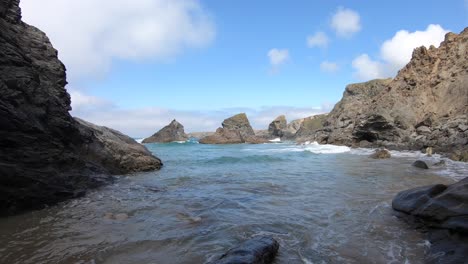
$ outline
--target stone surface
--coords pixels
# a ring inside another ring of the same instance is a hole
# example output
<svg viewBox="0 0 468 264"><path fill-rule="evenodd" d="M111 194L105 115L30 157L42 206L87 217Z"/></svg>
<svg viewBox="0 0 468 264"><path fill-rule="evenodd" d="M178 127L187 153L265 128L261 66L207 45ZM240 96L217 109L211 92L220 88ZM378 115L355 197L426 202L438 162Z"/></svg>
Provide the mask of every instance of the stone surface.
<svg viewBox="0 0 468 264"><path fill-rule="evenodd" d="M274 239L270 237L255 237L233 248L228 251L217 260L210 264L266 264L273 263L279 249L279 243Z"/></svg>
<svg viewBox="0 0 468 264"><path fill-rule="evenodd" d="M284 131L287 127L287 121L285 116L283 115L281 115L279 116L269 124L268 131L270 137L273 138L280 138L284 136Z"/></svg>
<svg viewBox="0 0 468 264"><path fill-rule="evenodd" d="M324 122L324 128L318 130L314 128L301 132L306 137L302 139L323 143L354 146L359 146L361 142L369 142L370 147L386 147L390 149L399 149L422 150L429 146L433 147L436 153L448 153L456 149L463 151L468 150L468 91L467 87L468 79L468 29L464 29L460 34L448 33L439 48L432 47L428 48L421 47L414 50L411 61L402 69L398 73L394 79L373 80L364 83L347 85L341 101L337 103Z"/></svg>
<svg viewBox="0 0 468 264"><path fill-rule="evenodd" d="M146 138L141 142L144 143L166 143L178 141L185 141L190 137L185 133L184 128L184 126L178 122L174 119L170 124L166 126L150 137Z"/></svg>
<svg viewBox="0 0 468 264"><path fill-rule="evenodd" d="M315 134L323 128L323 124L325 120L326 120L328 115L326 114L320 114L322 115L317 115L309 117L303 119L298 130L296 131L295 136L296 140L301 141L316 141Z"/></svg>
<svg viewBox="0 0 468 264"><path fill-rule="evenodd" d="M456 183L448 186L440 184L415 188L401 192L393 199L392 205L393 209L404 214L401 216L409 217L419 223L424 225L429 231L429 239L431 243L431 248L428 253L426 259L426 263L465 263L468 250L468 177Z"/></svg>
<svg viewBox="0 0 468 264"><path fill-rule="evenodd" d="M224 120L222 124L223 128L218 128L214 134L203 138L199 140L200 143L205 144L230 144L251 143L253 144L266 143L269 141L267 140L256 136L254 130L253 130L245 113L241 113L229 118Z"/></svg>
<svg viewBox="0 0 468 264"><path fill-rule="evenodd" d="M429 169L428 164L427 166L426 162L419 160L418 160L414 162L413 161L412 166L422 169Z"/></svg>
<svg viewBox="0 0 468 264"><path fill-rule="evenodd" d="M56 51L45 34L36 28L21 21L21 14L18 0L0 0L0 151L0 215L8 215L31 209L40 208L70 198L81 196L90 188L97 187L113 180L108 174L114 172L125 173L140 170L133 165L123 165L122 160L115 161L103 154L107 151L104 142L97 138L93 129L85 127L70 116L70 97L64 87L67 83L64 65L58 60ZM134 162L133 158L129 156L126 164ZM147 152L148 159L154 158Z"/></svg>
<svg viewBox="0 0 468 264"><path fill-rule="evenodd" d="M370 158L377 159L386 159L391 158L391 155L389 151L385 149L376 149L374 153L370 155Z"/></svg>

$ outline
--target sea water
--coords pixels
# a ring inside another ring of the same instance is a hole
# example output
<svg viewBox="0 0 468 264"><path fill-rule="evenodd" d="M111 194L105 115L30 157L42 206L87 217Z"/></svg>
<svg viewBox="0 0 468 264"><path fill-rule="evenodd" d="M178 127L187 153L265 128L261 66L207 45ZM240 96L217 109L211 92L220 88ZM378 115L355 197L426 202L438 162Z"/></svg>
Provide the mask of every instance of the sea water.
<svg viewBox="0 0 468 264"><path fill-rule="evenodd" d="M249 238L259 235L272 236L280 242L280 248L276 263L423 263L424 254L429 245L424 236L396 217L391 207L392 198L400 191L419 186L440 183L449 184L468 174L468 166L464 163L446 161L446 167L423 170L410 166L417 159L424 159L430 166L441 159L437 154L430 158L416 152L392 152L392 158L384 160L369 159L370 150L317 144L313 142L302 145L292 143L221 145L204 145L191 141L186 143L148 144L148 148L164 162L163 170L119 177L116 183L90 192L83 198L69 201L46 209L8 218L0 219L0 263L205 263L217 258L228 249ZM126 216L118 219L110 218L109 214Z"/></svg>

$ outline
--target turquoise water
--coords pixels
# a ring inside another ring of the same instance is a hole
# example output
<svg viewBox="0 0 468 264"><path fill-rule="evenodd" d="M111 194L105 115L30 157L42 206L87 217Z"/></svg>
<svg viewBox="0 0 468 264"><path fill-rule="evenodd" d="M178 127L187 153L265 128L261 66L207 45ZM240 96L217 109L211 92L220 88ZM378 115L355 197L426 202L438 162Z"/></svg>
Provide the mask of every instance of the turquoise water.
<svg viewBox="0 0 468 264"><path fill-rule="evenodd" d="M254 145L204 145L193 143L148 144L148 148L165 162L162 171L137 174L119 178L115 184L91 192L85 197L39 211L0 220L0 263L205 263L217 257L236 244L255 235L271 235L280 242L280 252L276 263L423 263L424 252L428 245L422 234L413 230L393 215L391 201L395 194L408 188L435 183L450 183L466 174L468 167L463 163L448 162L447 167L425 171L409 166L416 158L425 158L429 164L438 161L439 157L426 158L422 154L393 152L393 158L386 160L375 160L368 158L369 150L351 150L345 147L311 145L301 146L290 143ZM125 214L120 220L106 218L106 214Z"/></svg>

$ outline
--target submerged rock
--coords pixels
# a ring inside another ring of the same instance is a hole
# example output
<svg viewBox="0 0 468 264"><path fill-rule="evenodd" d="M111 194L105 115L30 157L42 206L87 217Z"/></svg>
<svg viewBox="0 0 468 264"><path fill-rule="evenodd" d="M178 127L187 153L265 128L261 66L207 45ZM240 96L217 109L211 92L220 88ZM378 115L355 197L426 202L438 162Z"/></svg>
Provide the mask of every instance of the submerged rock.
<svg viewBox="0 0 468 264"><path fill-rule="evenodd" d="M174 119L170 124L166 126L150 137L146 138L141 142L144 143L166 143L178 141L185 141L189 138L187 134L186 134L184 130L184 126L178 122Z"/></svg>
<svg viewBox="0 0 468 264"><path fill-rule="evenodd" d="M53 47L48 38L42 31L21 21L21 13L18 0L0 0L0 157L0 215L9 215L54 204L60 201L84 195L87 190L112 181L110 174L119 174L159 168L162 163L144 148L138 149L134 141L113 130L104 130L89 123L75 120L69 113L71 109L69 95L65 89L67 83L65 67L57 57L57 51Z"/></svg>
<svg viewBox="0 0 468 264"><path fill-rule="evenodd" d="M385 149L376 149L374 153L370 155L370 158L377 159L387 159L391 157L391 155L389 151Z"/></svg>
<svg viewBox="0 0 468 264"><path fill-rule="evenodd" d="M401 212L421 223L429 229L429 238L431 242L431 248L427 258L427 263L465 263L468 250L467 244L468 240L468 177L456 183L448 186L440 184L415 188L401 192L393 199L392 206L394 210Z"/></svg>
<svg viewBox="0 0 468 264"><path fill-rule="evenodd" d="M242 244L233 248L228 251L217 260L210 264L265 264L272 263L276 256L279 249L279 243L274 239L270 237L256 237L242 243Z"/></svg>
<svg viewBox="0 0 468 264"><path fill-rule="evenodd" d="M218 128L214 134L203 138L199 140L199 143L206 144L231 144L248 143L257 144L262 143L266 143L269 141L256 136L245 113L241 113L224 120L222 124L222 128Z"/></svg>
<svg viewBox="0 0 468 264"><path fill-rule="evenodd" d="M413 161L412 166L423 169L429 169L428 164L427 166L426 162L419 160L418 160L414 162Z"/></svg>

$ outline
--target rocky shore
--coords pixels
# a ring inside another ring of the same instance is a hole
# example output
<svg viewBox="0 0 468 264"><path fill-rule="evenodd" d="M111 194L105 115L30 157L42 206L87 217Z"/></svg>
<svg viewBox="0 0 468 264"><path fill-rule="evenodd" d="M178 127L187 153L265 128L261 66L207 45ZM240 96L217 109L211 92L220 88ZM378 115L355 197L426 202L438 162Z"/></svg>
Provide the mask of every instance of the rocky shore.
<svg viewBox="0 0 468 264"><path fill-rule="evenodd" d="M89 189L112 181L111 174L122 174L145 170L159 169L162 165L161 161L132 139L112 129L97 126L81 120L75 120L70 114L70 97L64 87L67 83L66 78L65 66L58 60L56 51L45 34L40 30L21 21L21 11L19 7L19 0L0 0L0 169L0 215L8 215L53 204L66 199L81 196Z"/></svg>

